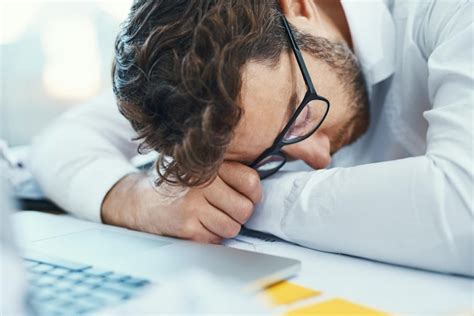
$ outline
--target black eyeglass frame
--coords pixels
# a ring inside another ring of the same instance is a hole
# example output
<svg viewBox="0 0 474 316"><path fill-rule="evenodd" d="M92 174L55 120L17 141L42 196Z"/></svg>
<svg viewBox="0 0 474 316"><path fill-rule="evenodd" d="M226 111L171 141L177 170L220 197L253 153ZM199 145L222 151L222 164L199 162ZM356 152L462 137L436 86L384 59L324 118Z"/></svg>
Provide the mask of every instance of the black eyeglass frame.
<svg viewBox="0 0 474 316"><path fill-rule="evenodd" d="M300 104L281 132L279 133L271 147L267 148L257 159L252 162L249 166L255 169L259 172L260 178L263 179L272 175L278 171L287 161L287 156L281 151L282 147L300 142L306 139L313 134L321 126L328 114L330 106L330 102L325 98L319 95L318 94L314 86L310 75L308 71L299 47L297 44L286 17L282 15L283 24L289 38L290 44L304 79L307 89L304 97ZM327 105L325 113L319 123L307 134L288 141L283 139L301 112L309 103L309 102L316 100L323 101ZM259 163L271 156L279 156L283 158L282 163L278 166L265 172L257 169Z"/></svg>

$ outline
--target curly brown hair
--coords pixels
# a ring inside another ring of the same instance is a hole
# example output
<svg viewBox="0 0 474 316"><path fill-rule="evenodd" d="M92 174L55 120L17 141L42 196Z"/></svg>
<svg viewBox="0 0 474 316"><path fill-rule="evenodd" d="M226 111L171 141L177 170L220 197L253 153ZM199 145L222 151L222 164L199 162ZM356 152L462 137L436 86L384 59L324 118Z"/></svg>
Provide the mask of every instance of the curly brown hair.
<svg viewBox="0 0 474 316"><path fill-rule="evenodd" d="M112 74L114 91L120 112L129 120L136 131L141 142L139 150L150 149L160 153L156 166L159 177L157 184L164 182L186 186L204 185L214 178L224 158L224 154L233 136L233 131L242 114L239 100L242 66L250 61L263 61L270 64L276 64L282 51L288 44L281 22L281 14L277 0L137 0L132 6L129 16L122 25L116 41Z"/></svg>

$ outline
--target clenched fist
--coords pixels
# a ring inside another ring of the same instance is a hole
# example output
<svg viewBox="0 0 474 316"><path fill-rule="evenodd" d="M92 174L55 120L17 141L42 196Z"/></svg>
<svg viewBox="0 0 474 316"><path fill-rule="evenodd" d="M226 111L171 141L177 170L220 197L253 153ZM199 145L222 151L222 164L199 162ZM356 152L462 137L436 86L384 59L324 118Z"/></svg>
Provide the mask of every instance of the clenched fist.
<svg viewBox="0 0 474 316"><path fill-rule="evenodd" d="M262 189L259 177L256 171L242 164L234 162L227 162L222 165L215 180L206 187L191 188L182 196L170 203L169 198L157 192L146 175L141 173L131 174L120 180L109 192L104 200L101 212L104 223L156 234L175 237L208 243L220 243L223 238L230 238L235 236L239 233L241 226L251 217L255 204L261 200L262 194Z"/></svg>

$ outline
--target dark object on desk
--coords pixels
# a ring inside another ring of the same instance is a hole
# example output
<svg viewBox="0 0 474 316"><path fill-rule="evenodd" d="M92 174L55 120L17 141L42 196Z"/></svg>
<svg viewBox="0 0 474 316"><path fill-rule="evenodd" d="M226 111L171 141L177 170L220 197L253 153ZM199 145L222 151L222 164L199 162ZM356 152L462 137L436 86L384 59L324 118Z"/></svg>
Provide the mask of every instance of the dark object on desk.
<svg viewBox="0 0 474 316"><path fill-rule="evenodd" d="M242 225L239 235L255 238L268 242L270 242L283 241L280 238L270 234L254 230L249 229Z"/></svg>
<svg viewBox="0 0 474 316"><path fill-rule="evenodd" d="M51 201L47 199L36 181L32 178L14 187L14 196L17 203L18 209L23 210L53 211L54 212L65 212L61 208Z"/></svg>
<svg viewBox="0 0 474 316"><path fill-rule="evenodd" d="M29 199L17 198L16 200L18 209L23 210L49 211L61 213L65 212L61 208L54 203L47 199L33 200Z"/></svg>

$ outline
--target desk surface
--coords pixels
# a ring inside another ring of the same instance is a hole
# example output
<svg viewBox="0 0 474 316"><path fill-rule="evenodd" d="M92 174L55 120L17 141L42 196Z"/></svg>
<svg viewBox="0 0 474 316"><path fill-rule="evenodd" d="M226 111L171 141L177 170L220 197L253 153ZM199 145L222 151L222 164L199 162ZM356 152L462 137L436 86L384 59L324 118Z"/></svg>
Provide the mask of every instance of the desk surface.
<svg viewBox="0 0 474 316"><path fill-rule="evenodd" d="M339 297L391 313L400 314L434 315L445 314L471 314L474 310L474 280L470 278L436 273L396 266L348 256L321 252L280 241L276 242L260 242L256 239L253 245L240 246L238 242L229 242L228 246L299 259L302 263L302 271L290 281L323 292L321 296L314 298L315 301L324 300L331 297ZM47 227L41 227L41 222L33 211L15 213L15 225L19 230L19 239L30 239L31 234L36 235L46 232ZM67 217L67 215L56 215Z"/></svg>
<svg viewBox="0 0 474 316"><path fill-rule="evenodd" d="M320 301L335 297L342 298L387 312L397 314L436 315L444 314L455 315L473 314L474 308L474 280L471 278L437 273L397 266L349 256L322 252L302 247L285 242L267 243L256 244L255 250L260 252L277 255L281 255L301 260L302 264L302 271L290 281L323 292L322 296L316 297L313 301Z"/></svg>

